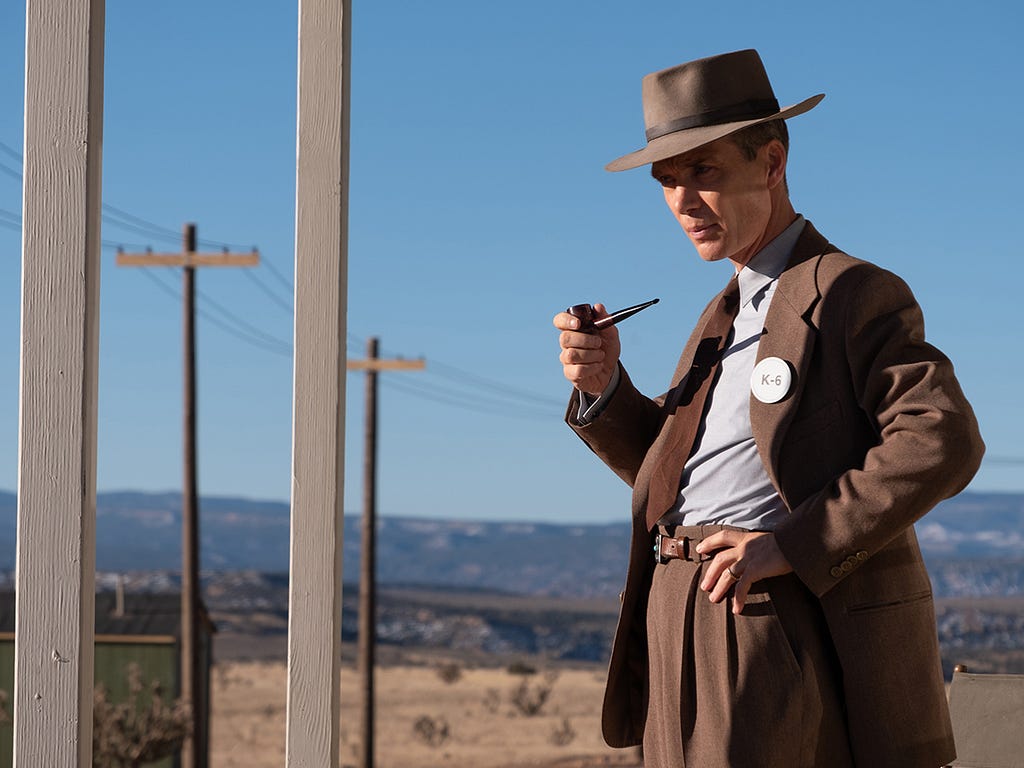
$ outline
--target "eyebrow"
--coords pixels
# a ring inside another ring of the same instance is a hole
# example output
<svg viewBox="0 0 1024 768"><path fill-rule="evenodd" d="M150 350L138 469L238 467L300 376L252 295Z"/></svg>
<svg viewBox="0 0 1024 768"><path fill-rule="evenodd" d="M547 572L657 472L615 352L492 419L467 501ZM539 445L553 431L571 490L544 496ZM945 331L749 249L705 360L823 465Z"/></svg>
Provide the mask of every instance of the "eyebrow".
<svg viewBox="0 0 1024 768"><path fill-rule="evenodd" d="M671 166L673 169L678 167L689 168L709 162L714 162L715 158L714 152L704 152L700 154L696 154L685 160L673 162ZM658 178L655 168L656 163L652 163L650 170L652 178Z"/></svg>

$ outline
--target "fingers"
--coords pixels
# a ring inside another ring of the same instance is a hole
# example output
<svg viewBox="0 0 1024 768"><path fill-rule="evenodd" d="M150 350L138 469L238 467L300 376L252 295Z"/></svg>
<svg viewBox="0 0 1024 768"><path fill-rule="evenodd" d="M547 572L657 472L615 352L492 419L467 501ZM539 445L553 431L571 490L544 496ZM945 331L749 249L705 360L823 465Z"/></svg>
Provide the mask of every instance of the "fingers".
<svg viewBox="0 0 1024 768"><path fill-rule="evenodd" d="M562 351L559 360L565 364L577 364L593 362L605 358L607 346L605 339L602 335L585 333L573 331L562 331L559 337L559 345Z"/></svg>
<svg viewBox="0 0 1024 768"><path fill-rule="evenodd" d="M555 315L553 319L553 323L558 330L569 331L574 331L579 329L580 325L580 319L566 311ZM600 319L608 315L605 305L601 303L593 304L594 314L594 319Z"/></svg>
<svg viewBox="0 0 1024 768"><path fill-rule="evenodd" d="M605 329L598 333L584 333L576 330L580 323L579 319L565 311L554 316L553 325L560 330L559 341L561 351L559 357L565 377L580 391L595 395L602 393L609 383L616 367L619 353L618 334L616 328ZM596 318L606 316L607 312L601 303L594 306Z"/></svg>
<svg viewBox="0 0 1024 768"><path fill-rule="evenodd" d="M565 331L573 331L579 329L579 318L572 315L567 312L560 312L554 316L553 321L554 326L560 330Z"/></svg>
<svg viewBox="0 0 1024 768"><path fill-rule="evenodd" d="M717 603L731 594L734 598L734 612L742 611L742 601L739 597L740 593L744 599L749 590L750 578L745 572L745 568L741 558L737 555L738 549L730 548L719 552L705 567L705 573L700 586L702 590L709 592L709 601ZM737 602L741 603L737 609Z"/></svg>
<svg viewBox="0 0 1024 768"><path fill-rule="evenodd" d="M615 364L615 360L608 361L608 355L599 336L567 331L563 331L560 337L561 352L559 356L564 376L580 391L599 395L609 383Z"/></svg>
<svg viewBox="0 0 1024 768"><path fill-rule="evenodd" d="M732 612L736 614L742 612L746 599L753 584L763 579L791 572L792 568L779 549L773 534L765 532L747 532L726 529L706 538L697 546L697 551L702 554L715 553L713 558L707 562L700 588L709 593L709 600L717 603L731 594L733 598Z"/></svg>
<svg viewBox="0 0 1024 768"><path fill-rule="evenodd" d="M716 604L731 594L732 600L732 613L737 614L742 612L746 598L755 579L746 571L746 567L741 559L736 559L729 563L724 557L720 563L725 563L724 567L716 568L717 576L709 576L705 578L702 588L709 592L709 600ZM718 560L717 556L712 565Z"/></svg>
<svg viewBox="0 0 1024 768"><path fill-rule="evenodd" d="M696 551L701 554L706 554L727 547L733 547L740 543L746 532L729 529L725 529L703 539L697 547Z"/></svg>

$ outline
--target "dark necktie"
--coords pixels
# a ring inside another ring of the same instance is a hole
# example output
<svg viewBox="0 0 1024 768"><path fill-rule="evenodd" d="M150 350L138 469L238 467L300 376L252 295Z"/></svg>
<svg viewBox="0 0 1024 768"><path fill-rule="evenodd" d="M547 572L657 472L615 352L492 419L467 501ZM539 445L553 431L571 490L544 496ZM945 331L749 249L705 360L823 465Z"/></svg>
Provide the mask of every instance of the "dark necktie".
<svg viewBox="0 0 1024 768"><path fill-rule="evenodd" d="M679 384L682 389L680 394L670 393L668 399L675 402L675 409L666 428L670 430L662 450L662 461L667 463L652 475L647 507L647 526L650 531L657 522L677 501L683 469L694 448L695 441L703 415L708 394L711 389L730 334L733 322L738 312L740 300L738 281L734 274L701 331L701 339L695 352L691 368Z"/></svg>

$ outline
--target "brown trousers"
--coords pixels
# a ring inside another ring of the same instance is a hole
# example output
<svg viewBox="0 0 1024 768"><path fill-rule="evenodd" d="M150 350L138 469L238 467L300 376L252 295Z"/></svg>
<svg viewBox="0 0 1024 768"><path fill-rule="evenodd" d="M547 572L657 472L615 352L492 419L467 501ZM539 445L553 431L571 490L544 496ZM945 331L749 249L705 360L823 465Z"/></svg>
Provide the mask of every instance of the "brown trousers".
<svg viewBox="0 0 1024 768"><path fill-rule="evenodd" d="M699 588L704 563L675 559L656 566L650 593L647 622L650 669L650 694L644 741L645 768L848 768L853 765L842 703L840 675L818 602L793 574L755 583L740 615L733 615L731 597L713 605ZM700 539L722 529L720 525L661 528L670 535Z"/></svg>

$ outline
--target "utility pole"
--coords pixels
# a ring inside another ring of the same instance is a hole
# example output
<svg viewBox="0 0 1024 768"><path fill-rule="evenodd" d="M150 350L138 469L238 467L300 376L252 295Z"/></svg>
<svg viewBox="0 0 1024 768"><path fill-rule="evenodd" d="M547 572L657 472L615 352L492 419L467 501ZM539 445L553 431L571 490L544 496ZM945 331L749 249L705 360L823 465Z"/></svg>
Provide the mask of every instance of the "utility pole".
<svg viewBox="0 0 1024 768"><path fill-rule="evenodd" d="M259 265L259 255L255 249L249 254L201 253L196 251L196 224L186 223L183 228L183 251L179 253L117 253L117 266L182 266L183 283L183 438L181 628L180 693L182 701L191 710L192 736L182 745L181 768L207 768L209 740L207 731L207 692L201 678L199 631L200 579L196 434L197 416L196 397L195 268L199 266L226 266L245 267Z"/></svg>
<svg viewBox="0 0 1024 768"><path fill-rule="evenodd" d="M366 370L364 436L364 461L360 593L358 636L358 670L361 683L362 703L362 731L360 768L374 768L374 691L376 596L376 468L377 442L377 373L382 370L424 370L425 360L378 359L378 338L372 336L367 343L367 356L365 360L347 360L347 370Z"/></svg>

